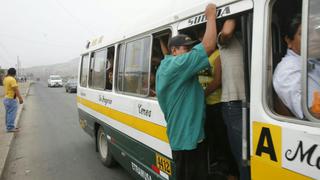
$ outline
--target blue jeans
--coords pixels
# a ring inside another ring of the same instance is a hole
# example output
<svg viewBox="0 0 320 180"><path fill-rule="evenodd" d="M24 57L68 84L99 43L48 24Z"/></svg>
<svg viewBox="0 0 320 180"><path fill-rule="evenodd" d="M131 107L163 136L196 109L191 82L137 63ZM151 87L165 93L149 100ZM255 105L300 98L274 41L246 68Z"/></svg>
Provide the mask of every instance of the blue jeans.
<svg viewBox="0 0 320 180"><path fill-rule="evenodd" d="M242 162L242 102L240 101L232 101L228 102L223 102L222 107L223 118L226 125L230 144L232 153L236 159L240 175L240 180L249 180L250 178L250 171L248 166L244 166Z"/></svg>
<svg viewBox="0 0 320 180"><path fill-rule="evenodd" d="M17 104L17 100L15 99L4 98L3 102L5 107L6 115L5 114L6 123L6 127L7 131L10 130L14 129L15 127L15 120L18 106Z"/></svg>

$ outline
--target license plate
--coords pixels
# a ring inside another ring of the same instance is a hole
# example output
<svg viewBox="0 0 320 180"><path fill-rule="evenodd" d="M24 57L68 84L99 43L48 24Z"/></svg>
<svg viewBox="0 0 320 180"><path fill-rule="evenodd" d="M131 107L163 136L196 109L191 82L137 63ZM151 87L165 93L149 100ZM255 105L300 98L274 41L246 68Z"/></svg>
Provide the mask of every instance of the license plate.
<svg viewBox="0 0 320 180"><path fill-rule="evenodd" d="M171 168L171 164L170 160L158 154L156 154L156 166L161 170L169 175L173 174L172 173Z"/></svg>

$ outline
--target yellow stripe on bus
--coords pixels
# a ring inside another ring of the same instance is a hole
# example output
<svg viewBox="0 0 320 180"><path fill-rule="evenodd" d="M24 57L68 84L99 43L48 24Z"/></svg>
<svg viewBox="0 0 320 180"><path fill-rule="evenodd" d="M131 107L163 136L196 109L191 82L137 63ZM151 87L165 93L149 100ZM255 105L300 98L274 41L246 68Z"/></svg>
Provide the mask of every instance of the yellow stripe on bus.
<svg viewBox="0 0 320 180"><path fill-rule="evenodd" d="M112 119L122 123L135 129L145 133L156 138L168 143L168 138L166 132L166 127L147 121L128 114L109 108L91 101L85 99L78 96L77 98L78 102L79 103L91 109Z"/></svg>
<svg viewBox="0 0 320 180"><path fill-rule="evenodd" d="M270 161L266 161L265 159L257 157L258 156L251 156L251 176L252 180L312 180L312 178L303 175L293 171L288 170L284 168L278 166L273 163L270 163Z"/></svg>

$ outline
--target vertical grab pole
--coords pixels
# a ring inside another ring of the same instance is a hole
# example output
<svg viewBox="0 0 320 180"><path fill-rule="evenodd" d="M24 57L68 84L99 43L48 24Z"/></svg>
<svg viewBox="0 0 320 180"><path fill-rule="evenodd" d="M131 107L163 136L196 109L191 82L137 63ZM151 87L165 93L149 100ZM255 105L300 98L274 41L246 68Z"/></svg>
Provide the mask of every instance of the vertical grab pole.
<svg viewBox="0 0 320 180"><path fill-rule="evenodd" d="M251 30L252 24L252 14L251 12L247 14L242 16L241 19L242 38L243 54L244 77L245 89L245 93L246 99L242 101L242 155L243 165L248 166L250 162L249 161L250 152L249 151L250 133L250 116L249 112L250 104L250 80L251 58L251 46L252 28Z"/></svg>

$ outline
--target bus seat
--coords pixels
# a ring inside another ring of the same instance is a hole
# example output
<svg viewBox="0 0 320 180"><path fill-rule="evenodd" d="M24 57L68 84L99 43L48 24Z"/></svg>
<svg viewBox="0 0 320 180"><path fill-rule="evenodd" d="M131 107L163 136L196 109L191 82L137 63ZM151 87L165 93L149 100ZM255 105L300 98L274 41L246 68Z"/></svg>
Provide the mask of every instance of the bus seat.
<svg viewBox="0 0 320 180"><path fill-rule="evenodd" d="M278 96L276 92L275 92L273 88L273 99L274 105L273 103L274 109L274 111L278 114L283 116L296 117L293 114L282 101Z"/></svg>

